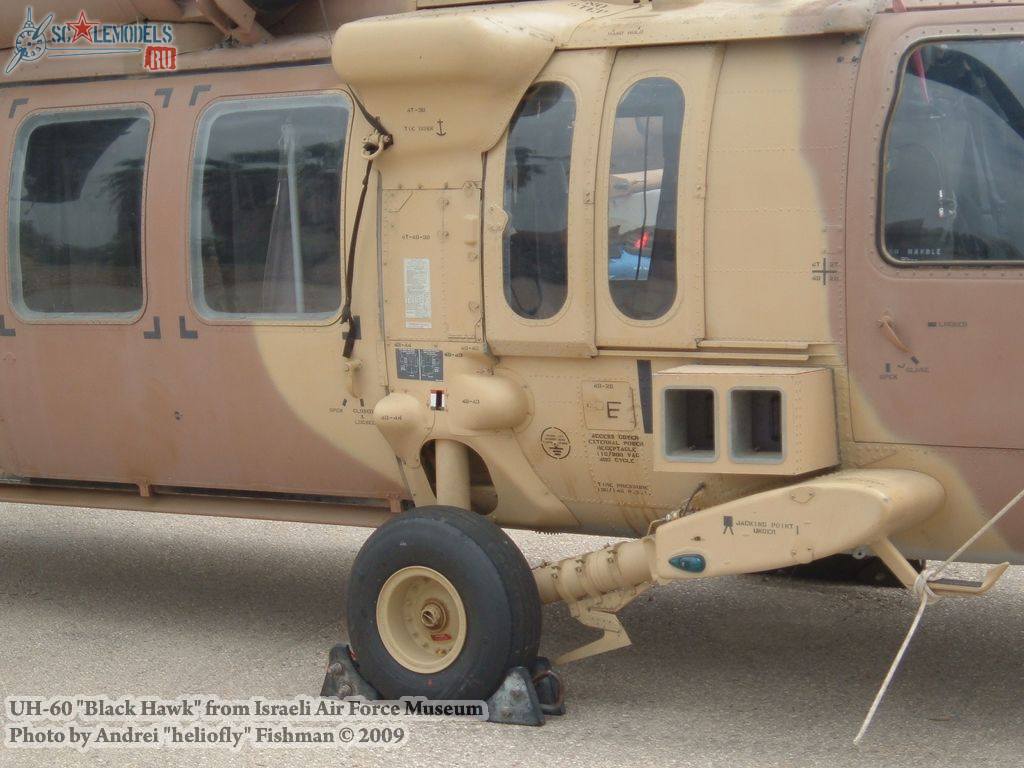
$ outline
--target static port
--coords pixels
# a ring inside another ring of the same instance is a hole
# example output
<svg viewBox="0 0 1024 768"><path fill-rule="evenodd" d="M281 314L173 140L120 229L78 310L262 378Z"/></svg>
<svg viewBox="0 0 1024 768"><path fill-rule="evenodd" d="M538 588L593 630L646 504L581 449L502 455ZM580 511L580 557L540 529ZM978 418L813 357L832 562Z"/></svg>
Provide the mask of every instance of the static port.
<svg viewBox="0 0 1024 768"><path fill-rule="evenodd" d="M782 393L778 390L756 389L738 389L731 392L731 450L733 458L738 461L757 462L780 462L783 457L782 421Z"/></svg>
<svg viewBox="0 0 1024 768"><path fill-rule="evenodd" d="M666 458L684 461L713 461L716 456L715 423L715 396L711 389L666 389L664 393L664 449Z"/></svg>

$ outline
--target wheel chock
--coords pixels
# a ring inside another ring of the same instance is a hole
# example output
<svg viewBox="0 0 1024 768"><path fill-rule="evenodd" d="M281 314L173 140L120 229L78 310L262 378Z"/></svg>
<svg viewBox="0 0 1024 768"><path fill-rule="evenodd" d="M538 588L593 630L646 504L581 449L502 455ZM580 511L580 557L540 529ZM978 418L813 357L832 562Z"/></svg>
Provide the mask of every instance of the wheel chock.
<svg viewBox="0 0 1024 768"><path fill-rule="evenodd" d="M377 700L381 698L379 692L359 674L357 665L347 644L337 644L330 649L328 665L320 695L324 698L331 698L342 699L353 696L360 696L368 700Z"/></svg>
<svg viewBox="0 0 1024 768"><path fill-rule="evenodd" d="M557 716L565 714L564 691L560 678L553 672L549 659L538 657L531 671L521 666L510 670L499 688L486 702L488 709L488 722L532 726L544 725L547 715ZM367 700L381 700L381 694L362 677L348 645L343 643L332 646L320 697L342 699L349 697L361 697Z"/></svg>
<svg viewBox="0 0 1024 768"><path fill-rule="evenodd" d="M500 687L487 701L489 722L529 726L542 726L546 721L540 700L529 671L523 666L511 668Z"/></svg>
<svg viewBox="0 0 1024 768"><path fill-rule="evenodd" d="M487 701L490 722L529 726L540 726L546 723L546 715L557 716L565 714L564 691L560 678L552 671L550 660L539 656L531 671L522 666L511 669L500 687Z"/></svg>
<svg viewBox="0 0 1024 768"><path fill-rule="evenodd" d="M544 657L537 657L532 670L532 679L544 714L550 716L560 716L566 713L564 693L564 687L560 677L553 671L551 661Z"/></svg>

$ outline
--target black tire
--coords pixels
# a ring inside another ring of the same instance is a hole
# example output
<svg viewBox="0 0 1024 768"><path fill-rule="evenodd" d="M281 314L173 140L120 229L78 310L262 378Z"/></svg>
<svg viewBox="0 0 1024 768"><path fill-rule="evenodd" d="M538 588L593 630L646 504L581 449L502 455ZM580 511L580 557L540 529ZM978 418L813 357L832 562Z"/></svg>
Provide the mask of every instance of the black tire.
<svg viewBox="0 0 1024 768"><path fill-rule="evenodd" d="M515 543L497 526L476 514L452 507L437 506L414 509L386 522L371 535L358 554L350 576L347 614L350 643L361 673L384 697L423 696L433 699L486 699L499 687L508 669L517 666L532 667L537 655L541 629L541 604L531 569ZM467 632L464 645L454 662L439 672L423 675L405 667L387 651L377 626L377 600L384 583L397 571L413 565L432 568L448 579L458 592L465 608Z"/></svg>

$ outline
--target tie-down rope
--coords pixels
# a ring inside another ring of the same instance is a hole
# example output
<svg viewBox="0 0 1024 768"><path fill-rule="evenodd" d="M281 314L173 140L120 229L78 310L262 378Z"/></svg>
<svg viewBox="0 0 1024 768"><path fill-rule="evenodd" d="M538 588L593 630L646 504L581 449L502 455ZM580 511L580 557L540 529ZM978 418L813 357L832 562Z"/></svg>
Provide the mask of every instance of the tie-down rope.
<svg viewBox="0 0 1024 768"><path fill-rule="evenodd" d="M951 555L936 568L926 568L918 575L912 588L913 593L918 596L920 601L917 611L904 640L892 663L853 743L858 745L867 731L886 692L916 632L928 605L938 600L939 596L930 588L930 583L941 578L942 573L982 536L989 530L1024 498L1024 488L1016 496Z"/></svg>

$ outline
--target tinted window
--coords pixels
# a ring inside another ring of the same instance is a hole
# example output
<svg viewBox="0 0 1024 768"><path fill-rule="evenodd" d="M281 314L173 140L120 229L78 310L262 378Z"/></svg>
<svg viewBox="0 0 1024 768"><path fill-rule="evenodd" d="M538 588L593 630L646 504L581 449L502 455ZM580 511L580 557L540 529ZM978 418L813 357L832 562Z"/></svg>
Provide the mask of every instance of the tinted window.
<svg viewBox="0 0 1024 768"><path fill-rule="evenodd" d="M505 172L504 207L510 217L504 241L504 288L508 303L517 314L526 318L541 319L553 317L564 304L567 293L567 242L570 164L575 115L575 99L570 89L561 83L542 83L534 86L528 91L512 119L507 148Z"/></svg>
<svg viewBox="0 0 1024 768"><path fill-rule="evenodd" d="M148 114L140 110L107 110L100 112L70 112L29 117L18 136L13 173L10 211L11 277L15 302L27 312L62 314L132 314L142 309L142 235L144 170L150 124Z"/></svg>
<svg viewBox="0 0 1024 768"><path fill-rule="evenodd" d="M898 98L888 131L884 170L884 246L890 257L903 262L957 262L1020 261L1024 257L1024 139L1024 46L1020 40L1006 40L933 42L918 47L906 57Z"/></svg>
<svg viewBox="0 0 1024 768"><path fill-rule="evenodd" d="M611 296L618 309L629 318L645 320L660 317L673 305L676 293L677 203L679 158L684 103L682 89L674 82L664 78L649 78L636 83L624 94L617 108L613 134L609 186L609 230L608 277Z"/></svg>
<svg viewBox="0 0 1024 768"><path fill-rule="evenodd" d="M193 292L197 304L205 314L218 315L324 317L334 314L341 304L341 174L349 116L348 100L340 94L291 98L223 102L211 108L203 118L193 180L192 207Z"/></svg>

